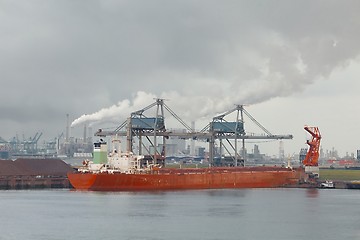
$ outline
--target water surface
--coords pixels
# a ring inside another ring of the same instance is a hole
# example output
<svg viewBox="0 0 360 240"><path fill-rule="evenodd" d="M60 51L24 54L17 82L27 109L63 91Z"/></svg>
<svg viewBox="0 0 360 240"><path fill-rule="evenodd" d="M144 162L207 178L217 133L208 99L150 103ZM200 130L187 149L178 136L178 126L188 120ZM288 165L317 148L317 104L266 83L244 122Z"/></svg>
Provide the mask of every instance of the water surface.
<svg viewBox="0 0 360 240"><path fill-rule="evenodd" d="M133 239L144 240L167 239L212 239L255 239L280 240L315 239L320 240L343 239L360 239L360 190L321 189L247 189L231 190L205 190L154 192L81 192L69 190L40 190L0 191L0 224L1 230L0 239L32 239L36 240L63 239Z"/></svg>

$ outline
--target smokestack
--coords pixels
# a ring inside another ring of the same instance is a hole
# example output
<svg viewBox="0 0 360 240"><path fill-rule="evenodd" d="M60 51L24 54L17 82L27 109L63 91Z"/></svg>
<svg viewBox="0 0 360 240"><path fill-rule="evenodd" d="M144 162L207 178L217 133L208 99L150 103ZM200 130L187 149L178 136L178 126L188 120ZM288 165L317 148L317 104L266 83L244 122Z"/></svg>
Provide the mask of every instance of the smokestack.
<svg viewBox="0 0 360 240"><path fill-rule="evenodd" d="M83 137L83 141L86 145L87 141L87 126L88 125L84 124L84 130Z"/></svg>
<svg viewBox="0 0 360 240"><path fill-rule="evenodd" d="M66 114L67 119L66 130L65 143L69 143L69 114Z"/></svg>
<svg viewBox="0 0 360 240"><path fill-rule="evenodd" d="M195 154L195 141L196 140L192 139L191 140L190 155L194 156ZM191 128L194 133L195 131L195 121L192 121L191 124Z"/></svg>
<svg viewBox="0 0 360 240"><path fill-rule="evenodd" d="M92 137L93 136L92 127L90 127L88 128L89 142L93 142Z"/></svg>
<svg viewBox="0 0 360 240"><path fill-rule="evenodd" d="M284 144L282 140L280 140L279 143L279 159L283 161L285 159Z"/></svg>

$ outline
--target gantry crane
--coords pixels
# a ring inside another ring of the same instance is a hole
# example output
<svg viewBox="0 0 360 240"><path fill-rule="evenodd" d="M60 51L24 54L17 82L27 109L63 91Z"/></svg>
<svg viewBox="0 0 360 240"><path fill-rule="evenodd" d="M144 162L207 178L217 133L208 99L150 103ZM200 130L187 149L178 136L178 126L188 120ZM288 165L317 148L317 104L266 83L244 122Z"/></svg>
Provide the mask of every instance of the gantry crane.
<svg viewBox="0 0 360 240"><path fill-rule="evenodd" d="M165 156L165 150L164 148L166 144L165 139L174 136L185 139L194 139L205 140L209 142L209 160L212 165L214 160L216 140L220 140L220 157L223 146L230 155L234 153L232 157L235 166L241 165L239 163L245 164L245 140L250 139L292 139L293 135L274 135L267 130L258 122L244 109L244 105L236 105L236 107L218 116L214 117L212 122L211 122L199 132L189 126L173 111L164 103L164 99L156 99L156 101L148 106L138 111L133 112L129 118L113 131L104 131L100 129L94 134L101 137L115 135L127 137L127 151L133 151L134 136L139 139L138 152L141 156L143 147L149 154L153 155L153 162L157 163L157 156ZM165 121L164 110L171 114L181 125L186 128L186 131L167 130L165 127ZM244 113L253 122L266 133L259 135L253 134L246 134L244 127ZM143 114L148 110L156 106L156 112L154 117L148 117ZM236 111L236 118L234 122L228 122L223 118ZM142 141L143 136L147 139L150 145L154 149L153 154ZM163 139L163 150L158 149L157 136ZM239 153L237 143L238 140L242 140L242 157ZM226 149L222 141L226 140L232 149ZM149 139L153 136L153 140ZM234 144L230 140L234 140Z"/></svg>

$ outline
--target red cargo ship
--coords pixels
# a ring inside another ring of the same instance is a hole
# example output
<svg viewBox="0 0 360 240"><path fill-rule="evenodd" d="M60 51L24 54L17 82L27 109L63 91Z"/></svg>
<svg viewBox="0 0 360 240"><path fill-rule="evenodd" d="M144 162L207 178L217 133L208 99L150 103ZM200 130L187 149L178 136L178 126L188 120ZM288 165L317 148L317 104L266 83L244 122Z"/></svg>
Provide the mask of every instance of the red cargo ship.
<svg viewBox="0 0 360 240"><path fill-rule="evenodd" d="M149 190L170 190L203 189L238 188L269 188L282 187L296 185L306 176L302 167L296 169L281 167L213 167L205 168L181 169L162 168L154 165L144 163L143 156L136 156L131 153L123 153L119 152L114 148L112 152L108 156L105 142L94 143L94 156L93 161L85 161L83 167L79 168L77 172L71 172L67 174L70 182L75 189L82 190L107 191L126 191Z"/></svg>

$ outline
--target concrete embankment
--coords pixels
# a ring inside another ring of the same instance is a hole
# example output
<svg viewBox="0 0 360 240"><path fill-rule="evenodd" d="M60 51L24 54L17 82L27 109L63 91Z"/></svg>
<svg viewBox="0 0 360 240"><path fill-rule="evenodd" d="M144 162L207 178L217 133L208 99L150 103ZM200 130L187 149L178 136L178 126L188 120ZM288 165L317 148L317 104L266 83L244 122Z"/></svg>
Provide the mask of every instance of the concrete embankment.
<svg viewBox="0 0 360 240"><path fill-rule="evenodd" d="M340 189L360 189L360 170L357 168L347 167L349 168L320 168L320 176L319 183L326 183L326 181L329 181L333 183L333 188Z"/></svg>
<svg viewBox="0 0 360 240"><path fill-rule="evenodd" d="M360 182L358 181L335 181L333 182L334 184L334 188L339 189L360 189Z"/></svg>

